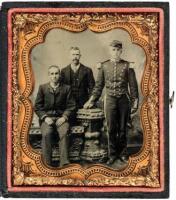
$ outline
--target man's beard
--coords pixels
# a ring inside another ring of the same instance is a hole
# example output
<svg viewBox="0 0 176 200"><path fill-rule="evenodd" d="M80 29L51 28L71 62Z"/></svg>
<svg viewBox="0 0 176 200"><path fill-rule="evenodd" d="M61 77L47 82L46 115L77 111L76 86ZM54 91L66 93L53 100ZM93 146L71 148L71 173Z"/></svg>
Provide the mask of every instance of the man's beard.
<svg viewBox="0 0 176 200"><path fill-rule="evenodd" d="M73 59L73 63L77 65L78 63L79 65L79 59Z"/></svg>

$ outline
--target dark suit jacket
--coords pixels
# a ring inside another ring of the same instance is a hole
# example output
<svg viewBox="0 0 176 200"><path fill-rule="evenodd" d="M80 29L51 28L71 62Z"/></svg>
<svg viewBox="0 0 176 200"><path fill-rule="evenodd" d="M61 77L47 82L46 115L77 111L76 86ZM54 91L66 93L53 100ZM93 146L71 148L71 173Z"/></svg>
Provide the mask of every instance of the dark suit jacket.
<svg viewBox="0 0 176 200"><path fill-rule="evenodd" d="M94 79L92 70L88 67L87 67L82 64L80 64L78 79L78 87L79 95L78 93L79 99L79 107L82 107L84 104L89 98L90 97L95 84L95 80ZM63 83L64 83L71 86L71 65L68 65L68 66L62 69L61 72Z"/></svg>
<svg viewBox="0 0 176 200"><path fill-rule="evenodd" d="M75 111L76 105L71 93L71 89L70 86L64 84L60 84L60 86L56 89L55 94L49 83L45 83L47 84L40 85L39 88L35 103L35 111L39 118L40 122L47 116L52 117L58 117L65 116L68 118L69 118L71 114Z"/></svg>

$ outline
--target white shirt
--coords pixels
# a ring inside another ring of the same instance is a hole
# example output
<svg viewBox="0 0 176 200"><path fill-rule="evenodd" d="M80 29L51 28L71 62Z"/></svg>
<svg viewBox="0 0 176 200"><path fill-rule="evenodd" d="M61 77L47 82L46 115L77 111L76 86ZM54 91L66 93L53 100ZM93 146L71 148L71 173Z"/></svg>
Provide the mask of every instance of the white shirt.
<svg viewBox="0 0 176 200"><path fill-rule="evenodd" d="M59 87L60 83L56 84L58 85L53 85L50 81L50 85L54 91Z"/></svg>
<svg viewBox="0 0 176 200"><path fill-rule="evenodd" d="M80 63L77 65L76 66L71 63L71 69L75 72L79 69L80 65Z"/></svg>

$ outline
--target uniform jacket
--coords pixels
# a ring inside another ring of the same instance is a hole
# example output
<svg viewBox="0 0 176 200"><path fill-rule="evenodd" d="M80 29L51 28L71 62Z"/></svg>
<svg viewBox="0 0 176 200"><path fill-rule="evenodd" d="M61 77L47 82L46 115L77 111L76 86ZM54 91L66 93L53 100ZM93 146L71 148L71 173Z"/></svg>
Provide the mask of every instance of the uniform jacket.
<svg viewBox="0 0 176 200"><path fill-rule="evenodd" d="M71 114L75 111L76 105L71 93L71 89L70 86L64 84L60 84L60 85L56 90L54 93L49 83L45 83L47 84L40 85L39 88L35 103L35 111L41 121L47 116L52 117L67 116L65 117L69 118Z"/></svg>
<svg viewBox="0 0 176 200"><path fill-rule="evenodd" d="M95 84L95 80L94 79L92 70L88 67L87 67L82 64L80 64L78 76L78 96L80 100L80 105L83 106L84 104L89 98L90 97ZM66 66L68 67L63 68L61 72L62 76L63 83L68 84L66 85L71 85L71 65Z"/></svg>
<svg viewBox="0 0 176 200"><path fill-rule="evenodd" d="M126 94L131 97L130 98L132 102L133 103L135 99L138 99L138 87L134 69L129 67L129 62L126 61L121 59L119 62L114 62L110 60L103 62L99 70L95 87L93 93L93 100L96 101L101 95L102 91L105 85L106 96L107 95L117 97L119 97L124 94Z"/></svg>

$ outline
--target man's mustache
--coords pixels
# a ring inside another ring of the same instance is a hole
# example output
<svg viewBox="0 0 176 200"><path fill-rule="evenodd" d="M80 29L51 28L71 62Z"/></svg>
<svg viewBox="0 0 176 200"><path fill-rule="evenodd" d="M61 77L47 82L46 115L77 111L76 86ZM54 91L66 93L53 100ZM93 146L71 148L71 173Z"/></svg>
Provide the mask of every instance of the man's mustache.
<svg viewBox="0 0 176 200"><path fill-rule="evenodd" d="M80 59L74 58L73 61L78 61Z"/></svg>

